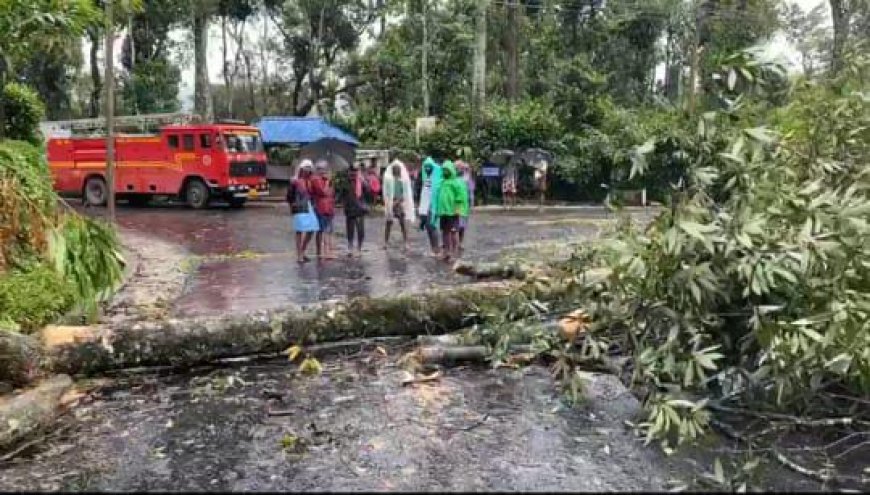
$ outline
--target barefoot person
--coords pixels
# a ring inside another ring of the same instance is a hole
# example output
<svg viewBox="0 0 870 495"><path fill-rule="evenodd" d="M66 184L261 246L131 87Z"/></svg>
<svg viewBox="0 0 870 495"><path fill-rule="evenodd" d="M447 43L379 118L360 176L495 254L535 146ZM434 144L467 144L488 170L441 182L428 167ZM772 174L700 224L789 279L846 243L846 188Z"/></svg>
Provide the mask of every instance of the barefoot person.
<svg viewBox="0 0 870 495"><path fill-rule="evenodd" d="M385 212L384 249L388 248L389 239L393 222L397 222L401 230L403 240L404 250L408 250L408 242L406 222L413 219L414 213L413 191L409 175L405 166L400 160L395 160L386 168L382 182Z"/></svg>
<svg viewBox="0 0 870 495"><path fill-rule="evenodd" d="M294 178L291 182L287 194L287 200L290 206L293 217L293 226L295 234L297 261L303 263L311 260L304 254L314 233L319 231L319 223L312 204L311 195L311 179L313 168L311 161L306 159L299 164Z"/></svg>
<svg viewBox="0 0 870 495"><path fill-rule="evenodd" d="M333 221L335 212L335 194L327 162L321 159L315 166L315 173L311 181L311 193L320 228L315 237L318 258L334 259Z"/></svg>
<svg viewBox="0 0 870 495"><path fill-rule="evenodd" d="M517 171L516 166L512 164L508 164L503 170L502 187L503 200L505 209L510 206L516 207L517 203L517 194L518 190L517 183Z"/></svg>
<svg viewBox="0 0 870 495"><path fill-rule="evenodd" d="M456 167L461 177L461 180L465 183L468 198L467 207L463 215L459 217L458 234L459 251L462 251L467 226L474 203L475 191L475 178L470 166L465 162L460 160L456 162Z"/></svg>
<svg viewBox="0 0 870 495"><path fill-rule="evenodd" d="M372 197L372 191L367 177L356 165L348 169L348 189L344 195L344 209L346 220L346 231L348 247L348 256L354 256L354 239L356 239L356 255L361 257L362 246L365 235L365 217L369 210L369 203Z"/></svg>
<svg viewBox="0 0 870 495"><path fill-rule="evenodd" d="M441 183L441 168L432 157L427 157L424 161L421 173L421 188L418 209L418 216L420 220L420 229L425 231L427 235L432 253L436 257L440 255L440 249L438 235L437 217L434 213L434 208Z"/></svg>
<svg viewBox="0 0 870 495"><path fill-rule="evenodd" d="M437 209L440 220L441 230L445 240L444 245L445 250L444 259L449 260L451 256L458 257L459 242L458 237L458 222L461 215L465 214L468 206L468 198L465 184L458 176L453 163L448 160L443 163L443 181L439 190Z"/></svg>

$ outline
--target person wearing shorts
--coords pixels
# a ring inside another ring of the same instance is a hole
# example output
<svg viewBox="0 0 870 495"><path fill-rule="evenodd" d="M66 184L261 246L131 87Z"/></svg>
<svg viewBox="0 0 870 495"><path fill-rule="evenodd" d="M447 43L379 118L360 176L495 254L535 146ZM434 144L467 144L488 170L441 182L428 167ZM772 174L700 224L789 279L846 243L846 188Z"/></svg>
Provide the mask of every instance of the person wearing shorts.
<svg viewBox="0 0 870 495"><path fill-rule="evenodd" d="M295 233L297 260L300 264L311 260L304 254L314 233L319 231L320 226L311 199L311 179L313 168L310 160L304 160L298 167L296 176L291 182L287 195L287 200L290 205L293 218L293 226Z"/></svg>

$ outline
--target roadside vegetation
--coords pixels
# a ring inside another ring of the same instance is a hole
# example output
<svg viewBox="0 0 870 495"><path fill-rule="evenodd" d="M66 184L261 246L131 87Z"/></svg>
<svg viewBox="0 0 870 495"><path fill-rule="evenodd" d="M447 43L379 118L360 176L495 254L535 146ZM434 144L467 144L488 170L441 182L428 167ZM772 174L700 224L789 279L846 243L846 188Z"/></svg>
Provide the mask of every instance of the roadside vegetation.
<svg viewBox="0 0 870 495"><path fill-rule="evenodd" d="M3 107L0 138L0 328L4 331L32 331L74 310L88 317L94 317L100 299L119 282L122 274L122 261L113 228L78 215L66 206L53 190L38 125L45 115L45 107L36 91L23 84L11 82L5 85L0 103ZM0 15L0 23L22 38L15 41L24 44L32 40L36 46L46 41L45 37L57 36L56 43L81 31L81 23L93 18L85 3L70 3L65 10L24 2L12 2ZM14 67L24 54L19 46L3 46L4 67Z"/></svg>

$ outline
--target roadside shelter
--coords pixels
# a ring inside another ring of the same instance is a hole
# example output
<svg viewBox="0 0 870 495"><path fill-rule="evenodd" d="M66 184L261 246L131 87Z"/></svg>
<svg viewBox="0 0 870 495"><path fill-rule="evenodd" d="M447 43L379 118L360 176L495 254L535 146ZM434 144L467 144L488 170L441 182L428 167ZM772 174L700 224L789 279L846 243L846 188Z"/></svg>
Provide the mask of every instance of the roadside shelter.
<svg viewBox="0 0 870 495"><path fill-rule="evenodd" d="M309 153L302 153L307 146L319 150L327 150L332 153L345 157L349 162L353 162L359 142L355 137L320 117L269 116L261 119L255 124L260 130L264 146L269 157L267 168L267 178L270 184L270 194L282 195L301 156Z"/></svg>

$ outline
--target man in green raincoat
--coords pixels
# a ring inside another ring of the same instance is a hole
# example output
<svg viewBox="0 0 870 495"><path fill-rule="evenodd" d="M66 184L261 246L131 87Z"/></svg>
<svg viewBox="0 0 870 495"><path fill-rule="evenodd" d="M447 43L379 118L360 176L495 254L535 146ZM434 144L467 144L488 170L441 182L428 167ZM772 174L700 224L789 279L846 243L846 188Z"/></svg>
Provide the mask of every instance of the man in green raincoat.
<svg viewBox="0 0 870 495"><path fill-rule="evenodd" d="M459 256L459 236L458 229L460 216L467 216L469 207L467 186L458 174L452 161L446 160L442 167L442 181L437 197L437 204L435 210L439 218L440 227L444 240L444 258L448 260L451 256Z"/></svg>
<svg viewBox="0 0 870 495"><path fill-rule="evenodd" d="M437 201L442 181L442 167L430 156L424 160L421 173L421 188L418 206L418 215L420 219L420 229L426 231L430 244L430 248L435 256L439 256L438 221L436 210Z"/></svg>

